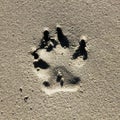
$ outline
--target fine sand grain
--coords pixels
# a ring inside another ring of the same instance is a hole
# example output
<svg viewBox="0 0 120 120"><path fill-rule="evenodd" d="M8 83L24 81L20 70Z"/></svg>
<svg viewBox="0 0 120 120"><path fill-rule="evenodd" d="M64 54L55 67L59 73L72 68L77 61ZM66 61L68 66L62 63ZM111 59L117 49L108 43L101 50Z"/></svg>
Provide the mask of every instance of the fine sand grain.
<svg viewBox="0 0 120 120"><path fill-rule="evenodd" d="M0 120L120 120L120 0L0 0ZM35 52L36 57L31 53L39 47L40 41L43 37L43 32L47 29L50 33L50 37L55 39L58 43L56 47L52 51L48 52L44 49L40 49ZM84 61L81 55L76 59L72 59L73 54L79 47L79 43L81 39L84 39L86 43L86 49L88 57ZM56 30L56 26L61 28L64 35L57 35L61 31L58 29ZM66 40L66 46L60 42L60 38Z"/></svg>

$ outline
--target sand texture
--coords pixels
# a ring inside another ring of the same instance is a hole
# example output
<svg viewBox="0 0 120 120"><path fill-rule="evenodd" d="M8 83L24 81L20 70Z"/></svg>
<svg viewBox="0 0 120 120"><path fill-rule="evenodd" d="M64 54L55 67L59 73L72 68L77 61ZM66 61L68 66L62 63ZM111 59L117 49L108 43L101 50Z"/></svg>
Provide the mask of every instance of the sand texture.
<svg viewBox="0 0 120 120"><path fill-rule="evenodd" d="M0 120L120 120L120 0L0 0ZM80 42L85 39L85 43ZM42 42L47 45L42 46ZM45 42L43 41L49 39L49 41ZM79 53L79 56L75 56Z"/></svg>

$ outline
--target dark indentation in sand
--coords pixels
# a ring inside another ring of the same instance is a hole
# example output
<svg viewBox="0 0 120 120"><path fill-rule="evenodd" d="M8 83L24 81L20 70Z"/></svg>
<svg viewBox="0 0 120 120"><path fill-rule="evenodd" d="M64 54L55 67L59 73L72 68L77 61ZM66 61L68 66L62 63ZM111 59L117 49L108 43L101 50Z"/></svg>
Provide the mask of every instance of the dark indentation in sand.
<svg viewBox="0 0 120 120"><path fill-rule="evenodd" d="M43 39L42 37L41 42L39 46L41 50L42 49L45 48L47 46L48 42L50 39L49 31L47 30L46 29L43 33Z"/></svg>
<svg viewBox="0 0 120 120"><path fill-rule="evenodd" d="M58 42L54 39L50 39L53 44L53 46L55 49L58 44Z"/></svg>
<svg viewBox="0 0 120 120"><path fill-rule="evenodd" d="M24 90L21 88L19 88L19 91L22 92Z"/></svg>
<svg viewBox="0 0 120 120"><path fill-rule="evenodd" d="M62 76L61 72L58 71L56 81L59 82L61 81Z"/></svg>
<svg viewBox="0 0 120 120"><path fill-rule="evenodd" d="M78 77L74 77L70 79L69 82L71 84L76 84L80 82L80 78Z"/></svg>
<svg viewBox="0 0 120 120"><path fill-rule="evenodd" d="M39 48L37 49L46 49L47 52L49 52L53 50L53 48L55 48L56 47L58 43L55 39L51 39L50 34L48 30L45 30L43 33L43 39L42 37L41 41L39 45Z"/></svg>
<svg viewBox="0 0 120 120"><path fill-rule="evenodd" d="M69 41L65 35L63 33L61 28L59 27L56 28L58 39L62 47L69 47Z"/></svg>
<svg viewBox="0 0 120 120"><path fill-rule="evenodd" d="M61 88L63 86L64 82L65 81L61 80L60 81Z"/></svg>
<svg viewBox="0 0 120 120"><path fill-rule="evenodd" d="M39 57L39 55L35 52L37 51L35 51L30 54L35 57L34 58L34 59L38 59Z"/></svg>
<svg viewBox="0 0 120 120"><path fill-rule="evenodd" d="M53 45L50 41L49 43L46 47L47 52L49 52L53 50Z"/></svg>
<svg viewBox="0 0 120 120"><path fill-rule="evenodd" d="M49 87L50 85L51 84L47 81L44 81L43 84L45 87Z"/></svg>
<svg viewBox="0 0 120 120"><path fill-rule="evenodd" d="M27 96L26 97L25 95L24 100L26 103L29 97Z"/></svg>
<svg viewBox="0 0 120 120"><path fill-rule="evenodd" d="M44 69L48 69L50 66L48 63L41 59L40 60L33 62L35 68L40 67L38 68Z"/></svg>
<svg viewBox="0 0 120 120"><path fill-rule="evenodd" d="M57 77L56 81L59 82L60 82L60 81L62 77L63 76L57 76Z"/></svg>
<svg viewBox="0 0 120 120"><path fill-rule="evenodd" d="M88 57L87 52L85 48L86 47L86 43L85 40L82 39L79 43L79 47L78 48L73 55L73 59L77 59L79 56L83 56L83 60L86 60Z"/></svg>

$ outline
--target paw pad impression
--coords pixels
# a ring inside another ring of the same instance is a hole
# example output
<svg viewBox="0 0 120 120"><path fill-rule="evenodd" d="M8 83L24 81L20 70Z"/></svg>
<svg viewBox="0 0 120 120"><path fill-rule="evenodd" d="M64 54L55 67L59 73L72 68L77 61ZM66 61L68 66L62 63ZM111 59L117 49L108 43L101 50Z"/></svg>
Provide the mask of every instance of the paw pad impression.
<svg viewBox="0 0 120 120"><path fill-rule="evenodd" d="M34 66L33 70L39 78L41 83L41 88L45 93L49 95L54 94L54 93L63 91L64 92L74 92L81 88L80 87L79 85L81 80L79 74L83 65L85 64L85 61L88 57L86 47L86 43L84 39L81 39L77 48L74 51L72 47L71 49L70 43L67 37L64 35L62 30L61 27L56 27L56 34L58 34L54 38L50 36L50 33L48 29L45 29L43 33L43 36L38 47L31 51L31 55L34 57L33 66ZM82 56L82 60L81 58Z"/></svg>

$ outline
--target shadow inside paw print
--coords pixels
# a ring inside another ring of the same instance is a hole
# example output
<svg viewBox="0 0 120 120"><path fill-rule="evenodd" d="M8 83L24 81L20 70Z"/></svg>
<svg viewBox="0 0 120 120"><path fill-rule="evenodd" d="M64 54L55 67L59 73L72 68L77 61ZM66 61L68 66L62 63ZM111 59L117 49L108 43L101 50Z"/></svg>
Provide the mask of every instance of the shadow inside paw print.
<svg viewBox="0 0 120 120"><path fill-rule="evenodd" d="M45 30L43 33L43 37L39 46L40 49L46 49L49 53L52 49L53 51L53 47L54 49L58 43L56 40L52 39L51 40L50 34L48 30Z"/></svg>
<svg viewBox="0 0 120 120"><path fill-rule="evenodd" d="M83 60L86 60L88 56L87 53L86 48L85 50L86 44L85 40L82 39L79 43L80 46L78 48L73 55L73 59L75 59L79 57L79 56L83 56Z"/></svg>
<svg viewBox="0 0 120 120"><path fill-rule="evenodd" d="M62 47L69 47L69 41L65 35L63 33L61 28L59 27L56 28L58 39Z"/></svg>
<svg viewBox="0 0 120 120"><path fill-rule="evenodd" d="M40 60L33 62L34 66L34 68L37 68L38 67L42 69L48 69L50 66L48 63L41 59Z"/></svg>
<svg viewBox="0 0 120 120"><path fill-rule="evenodd" d="M81 67L80 64L84 64L85 63L81 62L79 56L83 56L83 61L87 59L88 56L85 47L86 47L86 43L84 39L81 40L78 47L73 54L70 52L69 41L65 35L63 33L62 29L59 27L56 28L57 38L55 39L50 36L50 32L47 30L46 29L43 33L43 36L39 45L35 50L31 52L31 55L34 56L34 60L35 59L33 63L36 73L39 77L41 79L42 87L41 87L43 91L47 94L51 94L62 91L65 92L72 92L78 90L79 86L79 84L81 80L79 76L75 75L74 71L76 68L78 72L79 71ZM77 65L75 64L80 63ZM39 69L40 71L37 70ZM71 57L72 55L72 59ZM76 60L77 58L77 62Z"/></svg>

